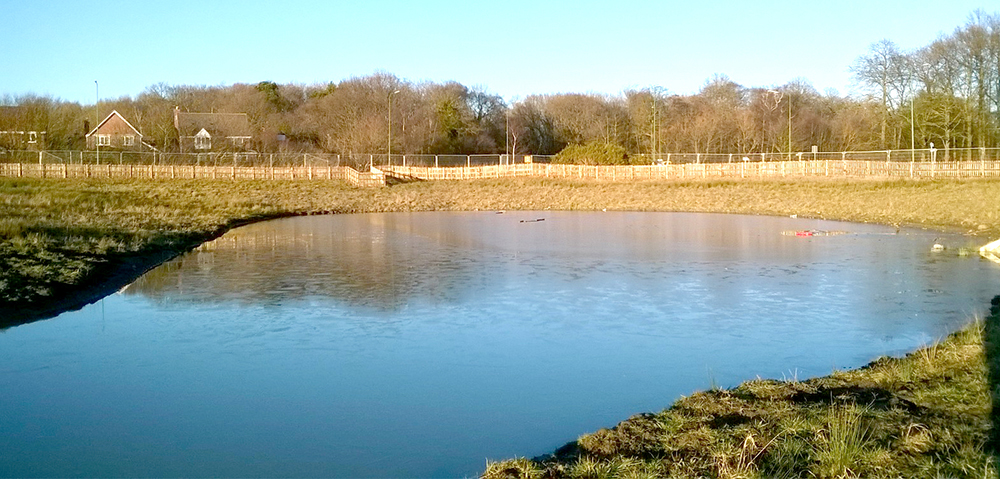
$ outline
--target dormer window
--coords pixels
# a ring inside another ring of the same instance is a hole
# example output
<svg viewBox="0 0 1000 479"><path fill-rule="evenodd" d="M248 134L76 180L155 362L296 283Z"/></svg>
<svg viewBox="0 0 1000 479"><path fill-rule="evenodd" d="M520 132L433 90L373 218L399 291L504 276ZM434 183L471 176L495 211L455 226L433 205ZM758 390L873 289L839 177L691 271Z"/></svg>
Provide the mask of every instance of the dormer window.
<svg viewBox="0 0 1000 479"><path fill-rule="evenodd" d="M195 135L194 140L194 146L196 150L211 149L211 135L203 128Z"/></svg>

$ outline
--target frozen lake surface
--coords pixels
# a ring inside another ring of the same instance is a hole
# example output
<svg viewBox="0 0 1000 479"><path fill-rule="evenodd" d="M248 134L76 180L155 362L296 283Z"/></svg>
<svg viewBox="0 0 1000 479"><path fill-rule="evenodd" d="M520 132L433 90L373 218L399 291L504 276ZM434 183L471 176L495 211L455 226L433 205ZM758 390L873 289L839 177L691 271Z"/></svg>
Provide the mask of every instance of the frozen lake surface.
<svg viewBox="0 0 1000 479"><path fill-rule="evenodd" d="M660 410L681 395L715 385L727 387L755 377L801 379L863 365L879 355L903 353L948 334L985 309L1000 284L1000 265L956 254L970 239L931 232L793 218L673 213L536 212L433 212L297 217L244 226L148 273L128 288L84 309L0 332L0 476L369 477L474 477L488 460L547 453L586 432L611 426L635 413ZM839 234L802 237L786 233L807 230ZM950 248L943 253L930 252L936 236Z"/></svg>

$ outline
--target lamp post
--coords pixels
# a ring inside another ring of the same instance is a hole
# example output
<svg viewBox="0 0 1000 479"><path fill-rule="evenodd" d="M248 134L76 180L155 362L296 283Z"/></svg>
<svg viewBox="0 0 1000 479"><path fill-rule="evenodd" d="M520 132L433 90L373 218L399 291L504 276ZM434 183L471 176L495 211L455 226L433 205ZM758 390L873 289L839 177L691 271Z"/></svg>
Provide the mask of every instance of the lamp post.
<svg viewBox="0 0 1000 479"><path fill-rule="evenodd" d="M771 94L774 101L774 106L769 108L771 112L777 109L783 97L783 93L775 89L769 89L767 92ZM774 144L775 149L777 144ZM790 124L790 118L789 120L789 126Z"/></svg>
<svg viewBox="0 0 1000 479"><path fill-rule="evenodd" d="M388 95L388 133L387 164L391 166L392 125L392 118L391 114L392 110L392 96L400 92L401 91L397 89Z"/></svg>
<svg viewBox="0 0 1000 479"><path fill-rule="evenodd" d="M99 84L97 80L95 80L95 118L94 139L96 147L96 162L99 166L100 162L100 144L98 130L100 120L99 117Z"/></svg>
<svg viewBox="0 0 1000 479"><path fill-rule="evenodd" d="M915 132L914 123L914 109L913 102L914 104L913 98L910 99L911 119L911 162L915 160L915 141L914 130Z"/></svg>
<svg viewBox="0 0 1000 479"><path fill-rule="evenodd" d="M788 105L788 159L791 160L792 156L792 109L791 111L792 103L792 98L790 95Z"/></svg>
<svg viewBox="0 0 1000 479"><path fill-rule="evenodd" d="M510 157L510 144L509 140L510 136L510 127L509 123L510 117L510 112L508 107L505 112L505 149L506 163L512 163Z"/></svg>
<svg viewBox="0 0 1000 479"><path fill-rule="evenodd" d="M653 113L652 117L653 121L652 128L652 135L653 137L651 143L652 163L656 165L658 152L658 136L657 131L658 123L657 119L656 100L659 95L664 89L660 86L655 86L650 89L652 97L652 105Z"/></svg>

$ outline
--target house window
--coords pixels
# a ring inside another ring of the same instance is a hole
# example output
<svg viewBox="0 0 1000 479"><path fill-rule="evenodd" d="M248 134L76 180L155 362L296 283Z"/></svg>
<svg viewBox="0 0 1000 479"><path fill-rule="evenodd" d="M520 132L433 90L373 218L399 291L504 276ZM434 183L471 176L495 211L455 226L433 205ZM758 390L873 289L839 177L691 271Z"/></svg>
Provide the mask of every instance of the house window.
<svg viewBox="0 0 1000 479"><path fill-rule="evenodd" d="M211 136L204 128L195 135L194 140L194 146L196 150L211 149Z"/></svg>
<svg viewBox="0 0 1000 479"><path fill-rule="evenodd" d="M129 147L134 146L134 142L135 138L134 135L125 135L127 136L123 136L123 146Z"/></svg>
<svg viewBox="0 0 1000 479"><path fill-rule="evenodd" d="M101 146L110 146L111 144L111 139L110 135L98 135L98 145Z"/></svg>
<svg viewBox="0 0 1000 479"><path fill-rule="evenodd" d="M28 133L28 144L32 144L37 142L37 133L34 131L32 131Z"/></svg>

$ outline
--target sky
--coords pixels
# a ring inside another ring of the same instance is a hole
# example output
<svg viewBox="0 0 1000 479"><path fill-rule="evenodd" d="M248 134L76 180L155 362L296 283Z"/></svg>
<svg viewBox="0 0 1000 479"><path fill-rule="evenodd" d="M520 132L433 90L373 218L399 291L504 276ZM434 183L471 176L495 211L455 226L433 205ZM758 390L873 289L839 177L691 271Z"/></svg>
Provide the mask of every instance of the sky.
<svg viewBox="0 0 1000 479"><path fill-rule="evenodd" d="M448 0L258 1L58 1L0 0L0 11L7 20L0 32L0 97L33 94L92 105L96 98L135 97L153 84L210 86L273 81L277 83L324 84L385 71L411 83L456 81L467 86L480 86L510 102L534 94L577 93L619 94L626 90L658 86L673 94L693 94L718 73L746 87L773 87L804 78L822 93L834 88L840 96L857 93L849 68L875 42L888 38L904 51L920 48L964 25L977 8L996 14L1000 7L983 0L836 1L832 2L723 0L647 1L452 1Z"/></svg>

